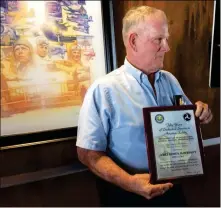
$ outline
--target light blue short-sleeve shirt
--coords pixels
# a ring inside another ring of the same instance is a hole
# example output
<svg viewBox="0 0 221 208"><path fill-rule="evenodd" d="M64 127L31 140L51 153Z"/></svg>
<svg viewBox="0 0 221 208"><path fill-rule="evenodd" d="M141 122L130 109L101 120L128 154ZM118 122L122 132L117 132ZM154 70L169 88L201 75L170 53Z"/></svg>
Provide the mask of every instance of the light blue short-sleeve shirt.
<svg viewBox="0 0 221 208"><path fill-rule="evenodd" d="M148 171L148 164L146 142L144 128L143 114L142 110L144 107L163 106L173 106L173 95L183 95L184 103L187 104L192 104L185 94L176 78L170 73L160 69L155 75L155 84L156 96L150 83L147 76L142 72L134 67L125 59L124 65L101 78L95 81L87 91L83 104L80 111L78 126L77 142L76 145L82 148L98 151L104 151L118 164L125 169L134 172L144 172Z"/></svg>

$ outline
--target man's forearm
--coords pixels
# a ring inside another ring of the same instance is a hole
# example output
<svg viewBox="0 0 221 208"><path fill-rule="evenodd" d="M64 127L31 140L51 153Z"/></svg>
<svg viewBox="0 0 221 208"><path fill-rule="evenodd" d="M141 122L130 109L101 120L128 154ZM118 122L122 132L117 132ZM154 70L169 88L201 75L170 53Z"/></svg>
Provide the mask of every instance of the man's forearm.
<svg viewBox="0 0 221 208"><path fill-rule="evenodd" d="M143 196L148 199L161 195L171 188L174 185L170 183L160 184L156 184L154 185L150 184L150 175L148 174L139 174L131 175L129 174L118 166L112 159L105 154L105 152L95 151L84 149L79 147L77 148L78 156L79 158L82 163L89 167L89 169L97 175L105 180L114 184L126 190L140 195Z"/></svg>
<svg viewBox="0 0 221 208"><path fill-rule="evenodd" d="M91 171L103 179L116 185L128 191L132 191L130 184L131 184L131 175L129 174L118 166L114 161L103 152L92 151L88 151L86 156L84 157L86 158L81 157L81 162L88 166ZM80 152L80 150L77 151Z"/></svg>

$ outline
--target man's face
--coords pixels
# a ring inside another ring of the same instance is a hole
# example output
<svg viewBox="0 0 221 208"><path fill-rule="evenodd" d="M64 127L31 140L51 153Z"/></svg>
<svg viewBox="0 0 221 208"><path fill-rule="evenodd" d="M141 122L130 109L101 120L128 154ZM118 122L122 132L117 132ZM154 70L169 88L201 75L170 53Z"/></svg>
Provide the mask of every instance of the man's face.
<svg viewBox="0 0 221 208"><path fill-rule="evenodd" d="M17 45L14 50L15 58L18 61L22 63L26 63L30 61L31 59L31 52L29 48L30 47L28 47L24 45Z"/></svg>
<svg viewBox="0 0 221 208"><path fill-rule="evenodd" d="M81 50L79 49L72 49L72 59L76 62L80 62L81 58Z"/></svg>
<svg viewBox="0 0 221 208"><path fill-rule="evenodd" d="M164 67L163 66L164 56L166 52L170 51L168 44L168 37L169 37L167 20L165 18L161 17L156 18L150 17L146 22L147 26L145 26L146 28L140 33L138 33L136 42L137 50L136 57L138 59L143 70L148 70L146 71L149 75L149 73L153 73Z"/></svg>
<svg viewBox="0 0 221 208"><path fill-rule="evenodd" d="M43 58L47 56L48 54L48 45L46 44L38 44L37 47L37 54L41 57Z"/></svg>

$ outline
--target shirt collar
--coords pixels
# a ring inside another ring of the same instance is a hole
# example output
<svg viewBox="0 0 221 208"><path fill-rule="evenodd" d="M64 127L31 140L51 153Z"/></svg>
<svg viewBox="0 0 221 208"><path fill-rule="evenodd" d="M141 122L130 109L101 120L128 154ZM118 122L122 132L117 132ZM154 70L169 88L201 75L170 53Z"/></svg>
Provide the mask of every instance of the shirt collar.
<svg viewBox="0 0 221 208"><path fill-rule="evenodd" d="M124 65L127 67L125 68L127 72L133 76L139 83L141 83L143 78L146 77L146 74L145 74L141 71L135 67L130 63L129 62L126 57L124 63ZM155 79L157 82L160 78L162 73L160 70L156 72L155 75Z"/></svg>

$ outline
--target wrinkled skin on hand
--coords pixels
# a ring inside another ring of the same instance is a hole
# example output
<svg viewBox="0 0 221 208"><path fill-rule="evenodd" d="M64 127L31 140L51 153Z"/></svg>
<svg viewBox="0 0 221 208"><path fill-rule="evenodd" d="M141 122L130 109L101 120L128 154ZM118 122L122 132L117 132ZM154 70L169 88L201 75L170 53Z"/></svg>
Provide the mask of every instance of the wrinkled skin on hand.
<svg viewBox="0 0 221 208"><path fill-rule="evenodd" d="M172 183L156 184L151 184L150 181L150 175L148 174L136 174L132 176L132 185L131 189L136 193L143 196L144 197L149 200L150 199L154 198L154 197L162 195L171 188L173 187L173 185Z"/></svg>

